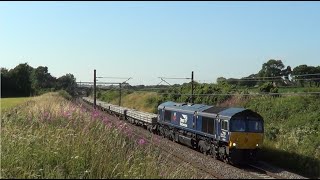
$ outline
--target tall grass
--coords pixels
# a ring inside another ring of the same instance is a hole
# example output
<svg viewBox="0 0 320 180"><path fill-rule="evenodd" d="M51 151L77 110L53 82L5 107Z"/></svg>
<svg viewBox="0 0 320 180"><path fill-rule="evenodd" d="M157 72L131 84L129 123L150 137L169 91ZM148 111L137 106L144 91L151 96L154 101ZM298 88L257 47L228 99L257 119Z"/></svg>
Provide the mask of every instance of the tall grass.
<svg viewBox="0 0 320 180"><path fill-rule="evenodd" d="M320 100L319 96L311 95L309 96L301 96L271 97L255 97L243 103L244 106L253 110L259 113L264 117L265 123L265 137L263 149L264 156L261 158L272 162L283 167L286 167L310 177L320 177Z"/></svg>
<svg viewBox="0 0 320 180"><path fill-rule="evenodd" d="M175 164L170 163L170 155L161 153L156 146L149 144L141 138L139 141L132 137L132 129L123 122L112 123L109 119L98 112L90 112L80 106L76 106L67 101L56 93L49 93L33 99L33 100L2 114L1 123L1 178L190 178L194 178L195 173L195 169L187 168L182 164Z"/></svg>

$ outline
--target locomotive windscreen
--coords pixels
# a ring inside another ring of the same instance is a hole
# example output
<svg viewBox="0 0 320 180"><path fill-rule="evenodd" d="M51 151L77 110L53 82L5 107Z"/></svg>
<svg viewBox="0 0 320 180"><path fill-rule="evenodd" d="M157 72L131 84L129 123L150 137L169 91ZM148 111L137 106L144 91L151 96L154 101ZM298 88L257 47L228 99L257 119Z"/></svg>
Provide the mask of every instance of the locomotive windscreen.
<svg viewBox="0 0 320 180"><path fill-rule="evenodd" d="M261 119L253 118L244 119L240 118L235 118L237 119L231 119L230 124L230 131L233 132L252 132L259 133L263 132L263 122Z"/></svg>

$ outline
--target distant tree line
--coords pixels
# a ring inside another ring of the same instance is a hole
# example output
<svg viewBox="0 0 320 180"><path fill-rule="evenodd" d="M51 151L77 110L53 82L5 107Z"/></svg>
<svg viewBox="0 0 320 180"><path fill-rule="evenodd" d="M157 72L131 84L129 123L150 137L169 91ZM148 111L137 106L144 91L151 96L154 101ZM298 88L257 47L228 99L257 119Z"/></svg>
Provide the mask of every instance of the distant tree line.
<svg viewBox="0 0 320 180"><path fill-rule="evenodd" d="M22 97L33 96L41 94L45 92L60 90L66 90L71 96L75 95L76 81L73 75L69 73L58 78L52 76L48 71L48 67L44 66L40 66L36 68L31 67L26 63L21 63L14 68L9 70L1 67L1 97Z"/></svg>
<svg viewBox="0 0 320 180"><path fill-rule="evenodd" d="M272 84L275 86L298 86L303 87L307 86L311 87L313 86L320 87L320 66L314 67L315 66L300 65L292 69L290 66L285 67L285 66L281 60L270 59L269 61L263 64L261 69L258 73L249 75L249 76L238 79L234 78L225 79L227 78L221 77L217 78L217 83L223 82L227 82L229 84L234 85L251 87L264 85L268 84Z"/></svg>
<svg viewBox="0 0 320 180"><path fill-rule="evenodd" d="M270 59L269 61L263 64L261 69L256 73L239 79L235 78L231 78L227 79L223 77L217 78L217 83L202 83L194 82L194 94L196 94L193 99L194 103L213 104L218 104L223 102L232 97L232 94L244 94L240 97L246 97L245 95L250 93L249 88L253 87L257 88L259 93L278 93L278 88L282 86L291 87L300 87L313 86L320 87L320 66L314 67L315 66L300 65L292 69L290 66L286 66L279 60ZM191 86L191 82L180 85L159 85L146 87L142 86L136 87L142 90L155 88L155 91L162 95L158 100L158 104L165 101L186 102L190 102ZM211 97L210 94L219 94ZM280 95L272 95L276 97Z"/></svg>

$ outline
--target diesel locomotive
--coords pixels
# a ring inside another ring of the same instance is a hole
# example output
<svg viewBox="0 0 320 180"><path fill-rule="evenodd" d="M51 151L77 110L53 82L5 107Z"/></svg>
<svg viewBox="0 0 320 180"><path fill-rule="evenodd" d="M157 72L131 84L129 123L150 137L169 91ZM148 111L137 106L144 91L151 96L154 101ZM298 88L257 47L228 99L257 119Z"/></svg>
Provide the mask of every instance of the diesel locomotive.
<svg viewBox="0 0 320 180"><path fill-rule="evenodd" d="M231 164L240 164L248 161L255 160L259 148L263 142L264 128L264 120L259 114L249 109L241 108L229 108L210 106L202 104L189 104L187 103L165 102L159 105L157 114L142 112L132 109L110 104L97 100L97 105L100 109L117 116L133 124L143 126L151 132L198 150L203 153ZM93 104L93 99L85 97L82 99L89 104Z"/></svg>

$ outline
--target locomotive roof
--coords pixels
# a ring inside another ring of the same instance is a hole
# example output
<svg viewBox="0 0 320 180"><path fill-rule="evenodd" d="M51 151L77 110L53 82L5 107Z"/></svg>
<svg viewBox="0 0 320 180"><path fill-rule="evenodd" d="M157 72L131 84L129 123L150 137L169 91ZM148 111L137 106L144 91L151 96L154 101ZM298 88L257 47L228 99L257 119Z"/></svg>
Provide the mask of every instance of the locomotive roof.
<svg viewBox="0 0 320 180"><path fill-rule="evenodd" d="M194 104L178 103L170 101L167 102L165 102L159 105L158 108L168 107L173 108L184 110L195 111L201 112L214 106L210 106L202 104Z"/></svg>
<svg viewBox="0 0 320 180"><path fill-rule="evenodd" d="M236 114L246 110L248 109L242 108L228 108L224 110L220 112L219 111L219 115L231 117Z"/></svg>
<svg viewBox="0 0 320 180"><path fill-rule="evenodd" d="M194 104L178 103L170 101L166 102L165 102L159 105L158 108L162 108L165 107L178 109L182 110L186 110L193 111L211 113L218 114L222 116L231 117L239 113L245 113L256 114L259 116L258 114L249 109L243 108L234 108L222 107L218 107L210 106L202 104Z"/></svg>

